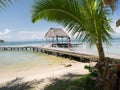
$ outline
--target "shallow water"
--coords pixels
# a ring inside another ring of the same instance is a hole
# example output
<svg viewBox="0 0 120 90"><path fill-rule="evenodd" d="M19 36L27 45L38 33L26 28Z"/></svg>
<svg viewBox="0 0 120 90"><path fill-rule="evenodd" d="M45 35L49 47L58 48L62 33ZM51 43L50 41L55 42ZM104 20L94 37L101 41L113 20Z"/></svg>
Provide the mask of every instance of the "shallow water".
<svg viewBox="0 0 120 90"><path fill-rule="evenodd" d="M0 51L0 68L10 67L14 67L14 68L19 66L20 67L25 66L23 65L29 66L30 64L33 68L34 65L41 65L39 66L43 67L53 64L57 64L62 61L64 60L62 59L54 56L50 56L45 54L29 51ZM113 39L112 46L108 48L109 47L104 46L105 51L105 55L110 57L119 58L120 58L120 38L115 38L117 39ZM45 44L45 41L28 41L24 42L10 42L0 43L0 46L17 46L28 45L26 46L31 45L40 45L38 46ZM86 44L83 44L78 47L74 48L72 48L72 50L77 52L80 51L80 53L89 54L93 54L97 55L97 51L95 47L94 47L90 49L88 47Z"/></svg>
<svg viewBox="0 0 120 90"><path fill-rule="evenodd" d="M61 70L65 67L63 66L69 63L74 62L72 61L70 62L70 60L59 57L58 57L51 55L44 54L39 52L27 51L0 51L0 84L3 83L16 79L17 77L22 78L24 78L26 80L30 80L35 79L40 77L46 77L48 75L49 77L49 72L57 71L56 72L58 71L55 70ZM42 73L42 76L41 75Z"/></svg>
<svg viewBox="0 0 120 90"><path fill-rule="evenodd" d="M104 48L105 54L107 57L120 58L120 38L117 38L113 39L114 40L110 43L113 45L109 46L104 45ZM83 44L78 47L72 49L75 51L79 51L82 52L86 54L89 54L98 55L96 47L94 46L90 48L89 48L87 44Z"/></svg>
<svg viewBox="0 0 120 90"><path fill-rule="evenodd" d="M19 67L19 68L23 67L22 68L25 66L26 67L31 67L38 66L45 67L51 65L57 65L58 63L65 62L64 59L63 59L59 57L49 55L41 53L34 52L30 51L0 51L0 69L5 68L14 68Z"/></svg>

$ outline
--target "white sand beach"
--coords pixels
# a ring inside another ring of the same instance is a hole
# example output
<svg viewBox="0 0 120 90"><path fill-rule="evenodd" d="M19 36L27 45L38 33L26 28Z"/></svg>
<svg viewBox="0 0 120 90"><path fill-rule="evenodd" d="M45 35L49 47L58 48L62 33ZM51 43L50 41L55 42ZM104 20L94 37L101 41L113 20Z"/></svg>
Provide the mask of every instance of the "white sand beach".
<svg viewBox="0 0 120 90"><path fill-rule="evenodd" d="M89 63L84 63L71 60L62 58L60 58L53 56L53 58L57 58L59 59L57 60L64 59L56 64L52 64L52 63L45 67L43 67L41 68L40 64L37 62L33 62L27 63L21 66L18 66L20 65L7 69L1 70L0 73L0 86L2 86L6 85L6 83L16 79L17 78L22 78L22 82L31 81L37 80L41 80L44 79L44 82L39 85L39 88L41 90L40 88L43 88L47 83L48 85L48 83L47 79L50 78L59 78L64 75L69 74L77 74L82 75L90 73L87 71L89 70L84 69L85 64L86 65L89 65ZM70 67L64 67L68 65Z"/></svg>

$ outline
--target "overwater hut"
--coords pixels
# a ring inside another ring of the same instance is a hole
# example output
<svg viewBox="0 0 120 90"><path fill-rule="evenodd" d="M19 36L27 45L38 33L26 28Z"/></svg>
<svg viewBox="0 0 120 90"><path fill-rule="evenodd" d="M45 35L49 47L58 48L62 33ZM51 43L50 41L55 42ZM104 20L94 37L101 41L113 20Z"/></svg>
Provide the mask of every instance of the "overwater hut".
<svg viewBox="0 0 120 90"><path fill-rule="evenodd" d="M45 35L47 42L52 43L52 46L57 46L55 45L59 46L57 45L61 46L59 45L64 45L67 38L69 37L65 31L60 28L50 28L50 29Z"/></svg>

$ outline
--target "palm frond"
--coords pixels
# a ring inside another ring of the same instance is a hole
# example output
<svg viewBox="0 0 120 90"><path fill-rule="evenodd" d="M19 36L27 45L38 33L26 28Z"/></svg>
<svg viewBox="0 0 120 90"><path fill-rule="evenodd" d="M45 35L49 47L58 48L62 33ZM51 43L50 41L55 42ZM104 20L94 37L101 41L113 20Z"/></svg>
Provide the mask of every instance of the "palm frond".
<svg viewBox="0 0 120 90"><path fill-rule="evenodd" d="M0 0L0 10L3 10L8 7L8 6L13 4L13 1L16 1L14 0Z"/></svg>
<svg viewBox="0 0 120 90"><path fill-rule="evenodd" d="M32 22L34 23L42 19L52 22L56 22L63 25L63 26L67 28L68 32L70 32L73 34L71 35L76 35L76 38L80 40L80 38L83 42L87 42L89 45L90 46L96 45L100 38L103 40L101 41L107 45L110 45L111 37L110 33L108 32L113 32L113 31L109 24L109 20L107 19L106 14L108 14L108 10L107 9L103 9L100 1L98 0L36 0L32 8Z"/></svg>

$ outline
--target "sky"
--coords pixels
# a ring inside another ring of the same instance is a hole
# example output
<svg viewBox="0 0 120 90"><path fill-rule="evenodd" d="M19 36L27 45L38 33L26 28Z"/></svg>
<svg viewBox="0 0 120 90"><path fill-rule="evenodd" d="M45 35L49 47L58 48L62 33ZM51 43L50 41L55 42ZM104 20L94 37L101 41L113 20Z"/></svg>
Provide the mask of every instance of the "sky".
<svg viewBox="0 0 120 90"><path fill-rule="evenodd" d="M47 22L48 21L43 21L43 20L33 24L31 21L31 9L34 2L34 0L18 0L17 2L13 2L13 5L9 6L7 9L0 11L0 39L2 39L6 41L26 41L35 40L39 40L44 38L44 36L48 30L52 27L59 28L63 28L63 27L55 23Z"/></svg>
<svg viewBox="0 0 120 90"><path fill-rule="evenodd" d="M17 0L19 1L12 3L14 4L8 7L8 8L1 11L0 12L0 39L2 39L6 41L24 41L39 40L44 39L44 36L48 30L52 27L56 28L60 28L64 29L65 28L60 25L56 23L53 23L42 20L38 22L33 24L31 21L31 9L34 2L34 0ZM117 8L114 14L112 14L113 22L111 23L111 27L112 26L116 33L113 35L116 37L120 37L120 27L116 28L115 23L116 20L120 18L120 11L119 13L120 8L118 7ZM118 5L117 6L120 6L118 1Z"/></svg>

